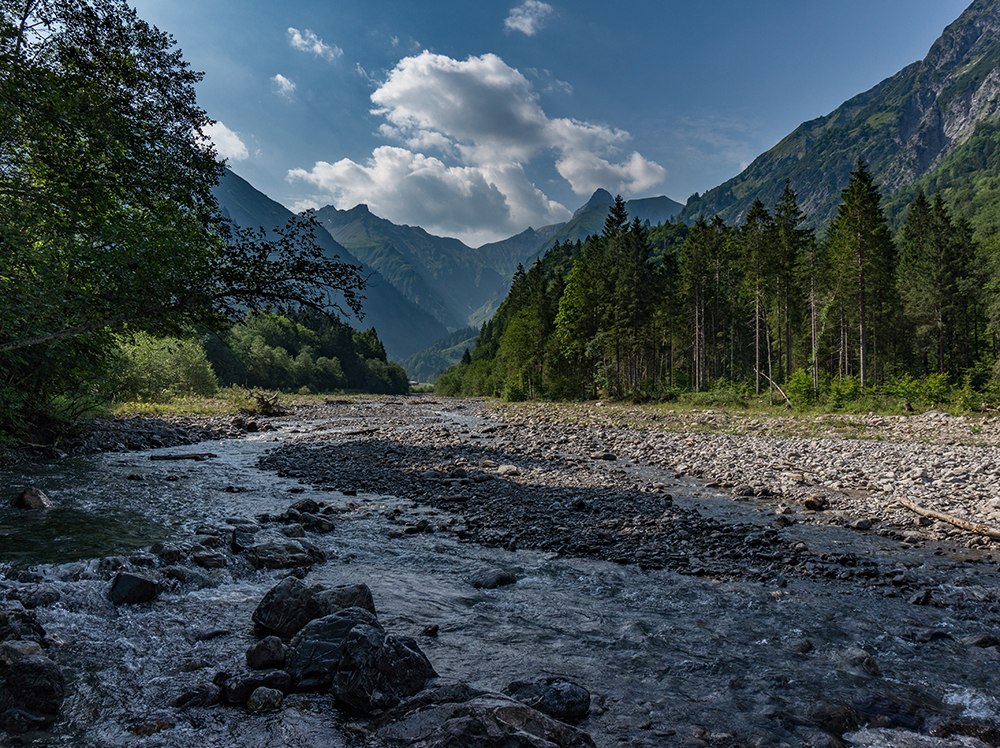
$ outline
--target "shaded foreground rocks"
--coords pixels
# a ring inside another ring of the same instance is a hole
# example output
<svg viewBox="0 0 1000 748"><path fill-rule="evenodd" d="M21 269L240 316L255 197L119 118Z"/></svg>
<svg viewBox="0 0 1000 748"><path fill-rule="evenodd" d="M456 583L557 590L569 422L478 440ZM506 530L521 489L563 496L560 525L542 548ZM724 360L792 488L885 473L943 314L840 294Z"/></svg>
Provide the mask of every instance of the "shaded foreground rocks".
<svg viewBox="0 0 1000 748"><path fill-rule="evenodd" d="M65 696L65 679L58 665L46 656L40 644L44 633L31 612L17 606L0 611L0 700L0 729L13 734L19 734L48 726L57 719Z"/></svg>
<svg viewBox="0 0 1000 748"><path fill-rule="evenodd" d="M359 608L349 608L310 622L292 640L285 663L297 690L331 692L339 705L350 711L368 714L393 707L402 700L419 692L427 679L437 676L430 663L413 640L389 635L370 611Z"/></svg>
<svg viewBox="0 0 1000 748"><path fill-rule="evenodd" d="M350 607L362 608L375 615L376 611L370 589L364 584L336 586L317 584L309 585L294 577L288 577L267 592L254 611L252 618L258 631L288 638L299 632L308 622Z"/></svg>
<svg viewBox="0 0 1000 748"><path fill-rule="evenodd" d="M453 684L431 689L403 703L380 718L377 736L392 745L414 748L495 748L593 748L596 744L587 733L550 717L511 697L474 688L465 684Z"/></svg>

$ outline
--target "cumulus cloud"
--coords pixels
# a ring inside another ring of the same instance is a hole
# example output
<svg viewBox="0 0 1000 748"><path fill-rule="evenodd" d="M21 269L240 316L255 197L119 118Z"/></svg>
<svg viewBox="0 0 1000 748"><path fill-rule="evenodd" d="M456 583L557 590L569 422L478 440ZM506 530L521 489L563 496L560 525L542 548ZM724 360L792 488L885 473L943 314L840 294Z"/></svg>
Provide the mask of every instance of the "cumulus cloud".
<svg viewBox="0 0 1000 748"><path fill-rule="evenodd" d="M328 45L313 32L307 29L301 32L290 26L287 31L290 44L296 49L312 53L328 61L333 61L343 55L343 50L335 45Z"/></svg>
<svg viewBox="0 0 1000 748"><path fill-rule="evenodd" d="M276 74L271 80L275 83L277 92L290 99L296 88L296 84L291 80L280 74Z"/></svg>
<svg viewBox="0 0 1000 748"><path fill-rule="evenodd" d="M289 179L305 179L345 208L364 201L376 213L396 222L418 223L425 228L454 235L475 233L490 240L522 231L528 225L540 226L569 218L569 210L549 198L528 179L523 165L545 156L578 195L585 195L602 186L629 195L646 190L663 180L667 171L635 151L622 161L624 144L631 138L627 132L600 124L546 116L532 82L492 53L460 61L427 51L401 60L372 95L373 113L385 119L378 132L396 145L379 147L363 165L346 159L336 163L318 162L311 170L299 169L289 172Z"/></svg>
<svg viewBox="0 0 1000 748"><path fill-rule="evenodd" d="M448 166L441 160L398 147L382 146L363 165L347 159L333 163L317 162L311 170L296 169L289 172L289 179L302 179L334 198L335 204L348 208L364 202L376 214L401 224L418 224L429 230L457 237L474 246L521 231L529 224L541 226L568 219L568 211L559 204L549 200L530 184L519 165L507 164L484 168L468 166Z"/></svg>
<svg viewBox="0 0 1000 748"><path fill-rule="evenodd" d="M221 122L216 122L203 128L203 135L212 142L219 156L230 161L241 161L249 158L249 151L237 133L233 131Z"/></svg>
<svg viewBox="0 0 1000 748"><path fill-rule="evenodd" d="M546 21L554 12L553 7L547 3L536 0L526 0L522 4L511 9L505 23L505 28L511 31L519 31L529 36L533 36L544 27Z"/></svg>

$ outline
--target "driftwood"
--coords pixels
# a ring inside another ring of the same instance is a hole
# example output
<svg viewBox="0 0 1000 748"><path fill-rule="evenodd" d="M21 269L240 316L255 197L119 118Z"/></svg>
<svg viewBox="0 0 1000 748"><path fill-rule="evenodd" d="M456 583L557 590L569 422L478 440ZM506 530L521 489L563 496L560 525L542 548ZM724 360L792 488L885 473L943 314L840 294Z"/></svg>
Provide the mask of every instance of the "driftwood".
<svg viewBox="0 0 1000 748"><path fill-rule="evenodd" d="M905 507L921 515L948 523L970 532L994 538L1000 539L1000 530L988 526L983 524L966 520L947 514L927 509L907 499L897 498L898 502Z"/></svg>
<svg viewBox="0 0 1000 748"><path fill-rule="evenodd" d="M369 427L371 428L366 428L349 431L341 432L340 435L345 436L356 436L369 434L378 432L380 428L376 427Z"/></svg>
<svg viewBox="0 0 1000 748"><path fill-rule="evenodd" d="M151 455L150 460L188 460L203 461L208 459L217 457L217 455L212 453L192 453L188 454L183 454Z"/></svg>

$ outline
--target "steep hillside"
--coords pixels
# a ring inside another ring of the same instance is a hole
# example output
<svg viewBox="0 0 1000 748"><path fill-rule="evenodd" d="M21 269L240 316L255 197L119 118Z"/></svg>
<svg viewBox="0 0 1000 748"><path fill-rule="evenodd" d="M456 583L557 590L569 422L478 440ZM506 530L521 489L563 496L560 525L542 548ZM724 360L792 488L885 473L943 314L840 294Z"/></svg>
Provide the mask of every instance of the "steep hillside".
<svg viewBox="0 0 1000 748"><path fill-rule="evenodd" d="M517 237L474 249L456 239L433 236L421 228L394 224L371 213L364 204L343 212L330 205L317 211L317 217L331 236L373 267L407 298L428 311L441 323L451 329L467 326L472 316L494 293L496 288L526 255L536 250L545 237L530 229Z"/></svg>
<svg viewBox="0 0 1000 748"><path fill-rule="evenodd" d="M368 279L365 295L364 320L346 319L348 323L361 329L375 328L390 358L401 359L427 347L447 334L447 329L424 310L404 297L376 271L339 244L326 232L320 230L315 241L329 255L337 255L342 261L352 264L365 265L364 272ZM293 215L288 209L264 195L234 173L228 171L214 191L223 213L240 226L269 229L285 224Z"/></svg>
<svg viewBox="0 0 1000 748"><path fill-rule="evenodd" d="M980 123L995 120L1000 109L1000 0L977 0L943 33L923 60L912 65L850 100L828 115L805 123L770 150L756 159L743 173L701 196L692 196L680 217L689 221L700 215L719 215L728 223L739 223L755 197L770 205L776 202L787 178L798 194L799 204L809 214L812 225L824 225L833 215L858 156L864 159L885 194L891 194L934 172L950 154L967 142Z"/></svg>

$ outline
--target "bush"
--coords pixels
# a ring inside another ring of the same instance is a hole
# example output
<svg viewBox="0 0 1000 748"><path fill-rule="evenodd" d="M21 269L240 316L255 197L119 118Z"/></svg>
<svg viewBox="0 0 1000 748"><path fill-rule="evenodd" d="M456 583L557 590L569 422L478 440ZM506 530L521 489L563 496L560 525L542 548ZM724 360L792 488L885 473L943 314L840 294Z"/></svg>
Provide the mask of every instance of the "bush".
<svg viewBox="0 0 1000 748"><path fill-rule="evenodd" d="M121 339L118 348L112 355L111 370L109 378L110 395L120 399L135 399L151 401L162 401L178 395L212 396L218 390L218 382L204 350L198 341L189 339L167 338L155 338L140 331L127 339Z"/></svg>

